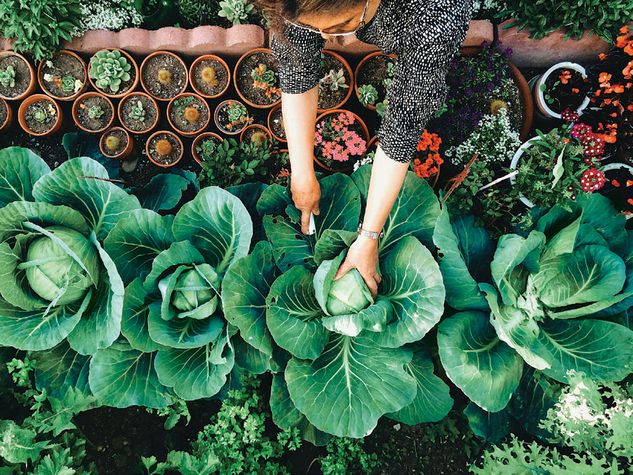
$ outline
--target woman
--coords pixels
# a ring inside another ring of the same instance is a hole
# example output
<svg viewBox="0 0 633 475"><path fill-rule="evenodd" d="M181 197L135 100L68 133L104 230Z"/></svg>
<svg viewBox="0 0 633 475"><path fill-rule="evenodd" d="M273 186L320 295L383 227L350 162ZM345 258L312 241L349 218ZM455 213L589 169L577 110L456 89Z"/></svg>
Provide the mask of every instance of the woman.
<svg viewBox="0 0 633 475"><path fill-rule="evenodd" d="M357 268L374 296L381 280L377 270L379 236L402 185L421 134L428 120L443 104L446 93L445 78L448 64L465 38L472 11L472 0L260 0L260 4L273 20L273 50L278 59L284 121L291 163L291 191L294 204L302 212L301 225L303 233L308 233L310 213L319 214L320 189L313 168L313 155L319 79L323 76L320 66L320 53L326 39L355 34L362 41L376 45L385 53L398 55L393 83L388 94L388 105L379 133L379 145L375 156L365 212L358 237L351 247L337 274L337 279L353 268Z"/></svg>

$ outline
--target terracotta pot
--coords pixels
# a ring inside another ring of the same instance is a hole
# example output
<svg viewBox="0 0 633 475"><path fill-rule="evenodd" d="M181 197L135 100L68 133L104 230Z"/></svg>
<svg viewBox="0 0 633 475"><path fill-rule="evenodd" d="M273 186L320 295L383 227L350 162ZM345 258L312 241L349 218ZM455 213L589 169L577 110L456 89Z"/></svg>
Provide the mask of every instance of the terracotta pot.
<svg viewBox="0 0 633 475"><path fill-rule="evenodd" d="M230 68L224 60L220 57L215 55L208 54L200 56L194 60L189 70L189 81L192 88L198 95L210 99L215 99L224 95L230 86L232 80ZM227 82L222 91L215 95L208 95L202 92L197 86L194 78L195 76L194 72L197 65L204 60L213 60L219 62L224 68L227 75Z"/></svg>
<svg viewBox="0 0 633 475"><path fill-rule="evenodd" d="M356 122L360 125L362 132L362 138L367 142L369 142L369 132L367 127L363 120L356 114L350 111L340 109L328 111L318 116L316 120L316 125L325 118L331 115L342 113L349 113L355 118ZM334 172L344 172L353 170L353 163L348 166L335 169L328 166L321 162L314 153L314 160L318 166L327 171Z"/></svg>
<svg viewBox="0 0 633 475"><path fill-rule="evenodd" d="M71 111L73 120L76 125L83 131L89 133L100 133L111 127L115 117L116 112L112 102L107 96L99 92L86 92L80 96L73 102ZM112 114L111 118L105 126L98 130L90 130L84 127L79 120L78 111L80 104L86 99L90 98L93 97L99 97L107 102L111 110Z"/></svg>
<svg viewBox="0 0 633 475"><path fill-rule="evenodd" d="M561 119L561 114L554 111L549 107L545 99L542 87L550 76L551 74L560 69L570 69L580 73L585 78L587 78L587 74L585 68L577 63L567 62L561 62L552 66L543 74L539 77L533 79L533 92L538 111L542 115L547 118ZM590 102L590 98L587 96L577 110L578 114L581 114L588 106Z"/></svg>
<svg viewBox="0 0 633 475"><path fill-rule="evenodd" d="M176 131L183 136L188 137L194 136L207 129L210 123L211 117L211 112L209 106L205 100L201 97L196 94L192 93L184 93L177 96L169 102L167 109L167 118L170 125ZM207 109L207 119L199 128L194 131L190 132L183 131L177 128L172 121L171 116L171 112L174 104L176 100L187 97L195 97L205 105Z"/></svg>
<svg viewBox="0 0 633 475"><path fill-rule="evenodd" d="M347 89L347 93L342 101L337 104L333 107L329 109L321 109L319 108L317 112L320 114L328 110L333 110L342 108L347 102L351 96L353 90L356 90L355 79L354 73L351 68L347 60L337 53L333 51L329 50L323 50L322 53L331 56L336 59L342 64L348 75L350 79L349 87Z"/></svg>
<svg viewBox="0 0 633 475"><path fill-rule="evenodd" d="M31 95L35 91L36 85L35 72L33 67L29 61L25 57L18 53L11 51L0 51L0 58L7 56L15 56L21 58L25 63L28 67L30 74L30 79L28 88L21 94L17 96L13 97L8 97L0 94L0 98L4 99L8 101L19 101Z"/></svg>
<svg viewBox="0 0 633 475"><path fill-rule="evenodd" d="M214 121L217 128L221 132L226 135L237 135L241 133L244 128L250 124L250 122L240 129L235 131L228 131L220 124L219 119L219 112L223 107L225 105L229 103L233 103L237 102L243 105L239 100L230 99L222 102L217 106L214 112ZM249 114L249 120L253 120L252 119Z"/></svg>
<svg viewBox="0 0 633 475"><path fill-rule="evenodd" d="M134 148L134 142L132 136L128 132L128 131L121 127L114 127L103 133L99 141L99 145L101 153L105 156L112 159L116 159L123 160L129 156L130 156ZM125 148L119 153L115 155L108 154L105 145L105 140L108 136L113 130L120 130L126 135L127 139L127 144Z"/></svg>
<svg viewBox="0 0 633 475"><path fill-rule="evenodd" d="M27 97L20 105L18 112L18 122L24 131L33 136L46 137L54 134L61 128L63 120L62 111L57 102L48 96L43 94L35 94ZM25 113L28 106L40 100L44 100L53 104L56 110L56 122L50 130L42 133L35 133L28 128L25 118Z"/></svg>
<svg viewBox="0 0 633 475"><path fill-rule="evenodd" d="M271 147L273 138L272 134L267 127L259 124L251 124L242 130L240 134L240 141L244 141L244 137L247 131L255 129L262 133L266 135L269 147Z"/></svg>
<svg viewBox="0 0 633 475"><path fill-rule="evenodd" d="M354 74L355 81L354 86L355 94L360 103L358 88L357 80L360 72L365 64L370 60L375 57L384 55L386 54L380 51L376 51L367 55L360 61L355 69ZM366 108L375 111L377 105L367 104ZM393 60L397 59L397 56L393 54L388 55L388 57Z"/></svg>
<svg viewBox="0 0 633 475"><path fill-rule="evenodd" d="M151 96L157 100L166 102L174 99L172 98L162 98L154 95L149 89L146 85L143 79L143 71L147 64L150 59L156 56L161 55L167 55L171 56L177 60L181 65L185 72L185 79L183 85L179 91L174 98L184 93L186 89L189 82L188 70L185 63L180 57L173 53L169 51L160 50L153 52L146 57L141 64L140 69L140 75L141 85L144 91Z"/></svg>
<svg viewBox="0 0 633 475"><path fill-rule="evenodd" d="M196 150L202 141L208 138L213 138L217 140L220 144L223 140L221 136L215 133L211 132L206 132L197 136L194 140L191 147L192 155L195 161L199 164L201 164L201 160Z"/></svg>
<svg viewBox="0 0 633 475"><path fill-rule="evenodd" d="M378 141L378 136L375 135L368 141L367 146L367 150L371 150L371 148L378 145L377 143Z"/></svg>
<svg viewBox="0 0 633 475"><path fill-rule="evenodd" d="M135 134L145 134L149 132L156 127L159 121L160 117L160 109L156 100L151 96L143 92L137 91L139 92L132 92L122 98L118 104L117 112L121 125L129 132ZM125 122L123 119L123 106L125 102L134 98L135 97L144 97L148 99L152 103L156 110L156 118L152 124L144 130L138 131L133 130L126 126Z"/></svg>
<svg viewBox="0 0 633 475"><path fill-rule="evenodd" d="M271 109L268 114L267 121L267 123L268 129L274 138L276 140L282 143L287 143L287 139L286 138L282 138L278 136L273 132L272 123L272 118L276 111L282 108L282 104L278 104L272 108Z"/></svg>
<svg viewBox="0 0 633 475"><path fill-rule="evenodd" d="M72 95L63 97L56 96L44 86L43 75L43 68L45 64L45 61L41 61L38 66L37 73L37 78L39 86L44 93L60 101L71 101L78 97L86 88L88 84L87 69L85 61L75 53L69 50L61 50L56 54L60 55L64 54L73 57L81 63L83 70L83 85L81 89Z"/></svg>
<svg viewBox="0 0 633 475"><path fill-rule="evenodd" d="M237 62L234 69L233 78L234 86L241 100L251 107L258 109L267 109L273 107L281 102L281 98L271 104L267 104L263 105L254 103L244 96L238 85L238 72L242 63L250 56L254 54L259 52L272 54L272 50L268 48L255 48L247 52L242 55Z"/></svg>
<svg viewBox="0 0 633 475"><path fill-rule="evenodd" d="M184 146L182 141L178 135L170 131L165 131L164 130L155 132L150 136L146 142L146 154L149 160L155 165L162 168L170 168L178 164L182 159L184 152ZM170 136L178 142L180 146L180 153L177 159L173 162L169 164L165 164L158 162L152 158L149 150L149 146L153 138L161 134L165 134Z"/></svg>
<svg viewBox="0 0 633 475"><path fill-rule="evenodd" d="M129 53L121 49L117 48L105 48L111 51L115 50L120 51L123 56L129 61L135 73L134 80L131 86L127 90L115 94L104 91L97 87L93 79L89 77L90 63L88 65L88 78L92 87L106 96L110 98L119 98L123 97L127 94L135 90L138 85L140 75L138 66L136 62Z"/></svg>
<svg viewBox="0 0 633 475"><path fill-rule="evenodd" d="M6 115L5 119L3 123L0 123L0 132L2 132L6 130L11 126L13 117L13 112L9 104L5 99L1 98L0 99L0 104L1 102L4 106L6 110Z"/></svg>

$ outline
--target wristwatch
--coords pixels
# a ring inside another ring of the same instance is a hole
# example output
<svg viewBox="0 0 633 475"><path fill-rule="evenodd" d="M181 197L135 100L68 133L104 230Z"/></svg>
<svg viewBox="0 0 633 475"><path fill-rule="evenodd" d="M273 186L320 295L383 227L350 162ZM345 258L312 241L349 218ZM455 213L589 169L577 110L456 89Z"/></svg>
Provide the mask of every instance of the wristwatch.
<svg viewBox="0 0 633 475"><path fill-rule="evenodd" d="M362 227L362 223L360 223L358 227L358 232L357 230L358 235L366 237L370 239L377 240L378 240L384 237L384 233L383 231L379 232L364 230Z"/></svg>

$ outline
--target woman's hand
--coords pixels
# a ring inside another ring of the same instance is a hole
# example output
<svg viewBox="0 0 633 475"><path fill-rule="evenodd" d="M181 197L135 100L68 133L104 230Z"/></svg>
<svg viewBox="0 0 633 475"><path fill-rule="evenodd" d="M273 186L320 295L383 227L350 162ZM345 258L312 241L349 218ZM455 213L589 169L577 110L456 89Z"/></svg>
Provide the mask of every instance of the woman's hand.
<svg viewBox="0 0 633 475"><path fill-rule="evenodd" d="M292 199L297 209L301 210L301 231L305 234L309 233L310 214L319 215L319 204L321 193L319 184L314 173L310 174L301 174L293 173L291 176L291 189Z"/></svg>
<svg viewBox="0 0 633 475"><path fill-rule="evenodd" d="M343 276L350 270L354 268L360 273L374 298L378 295L378 286L382 279L377 270L378 260L378 241L361 235L357 239L350 247L345 260L340 267L335 277L335 280Z"/></svg>

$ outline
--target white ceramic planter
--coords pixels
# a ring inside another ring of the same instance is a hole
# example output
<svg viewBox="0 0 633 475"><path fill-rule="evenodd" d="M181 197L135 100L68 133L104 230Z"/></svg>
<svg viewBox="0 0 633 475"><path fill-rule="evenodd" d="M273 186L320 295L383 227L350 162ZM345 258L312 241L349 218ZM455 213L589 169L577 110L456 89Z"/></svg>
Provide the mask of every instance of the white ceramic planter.
<svg viewBox="0 0 633 475"><path fill-rule="evenodd" d="M585 79L587 76L585 68L576 63L570 62L560 62L551 67L534 82L533 93L538 111L546 117L557 119L561 119L561 114L553 111L548 105L546 101L542 90L542 86L553 72L560 69L570 69L579 72ZM579 116L587 108L590 102L590 98L586 96L584 100L577 110Z"/></svg>
<svg viewBox="0 0 633 475"><path fill-rule="evenodd" d="M527 149L531 147L534 141L539 139L541 137L535 137L523 143L520 148L516 151L512 159L510 166L511 170L517 170L519 162L522 156ZM521 193L519 197L520 200L527 208L531 208L535 207L535 204ZM514 187L516 180L516 175L511 177L511 183Z"/></svg>

